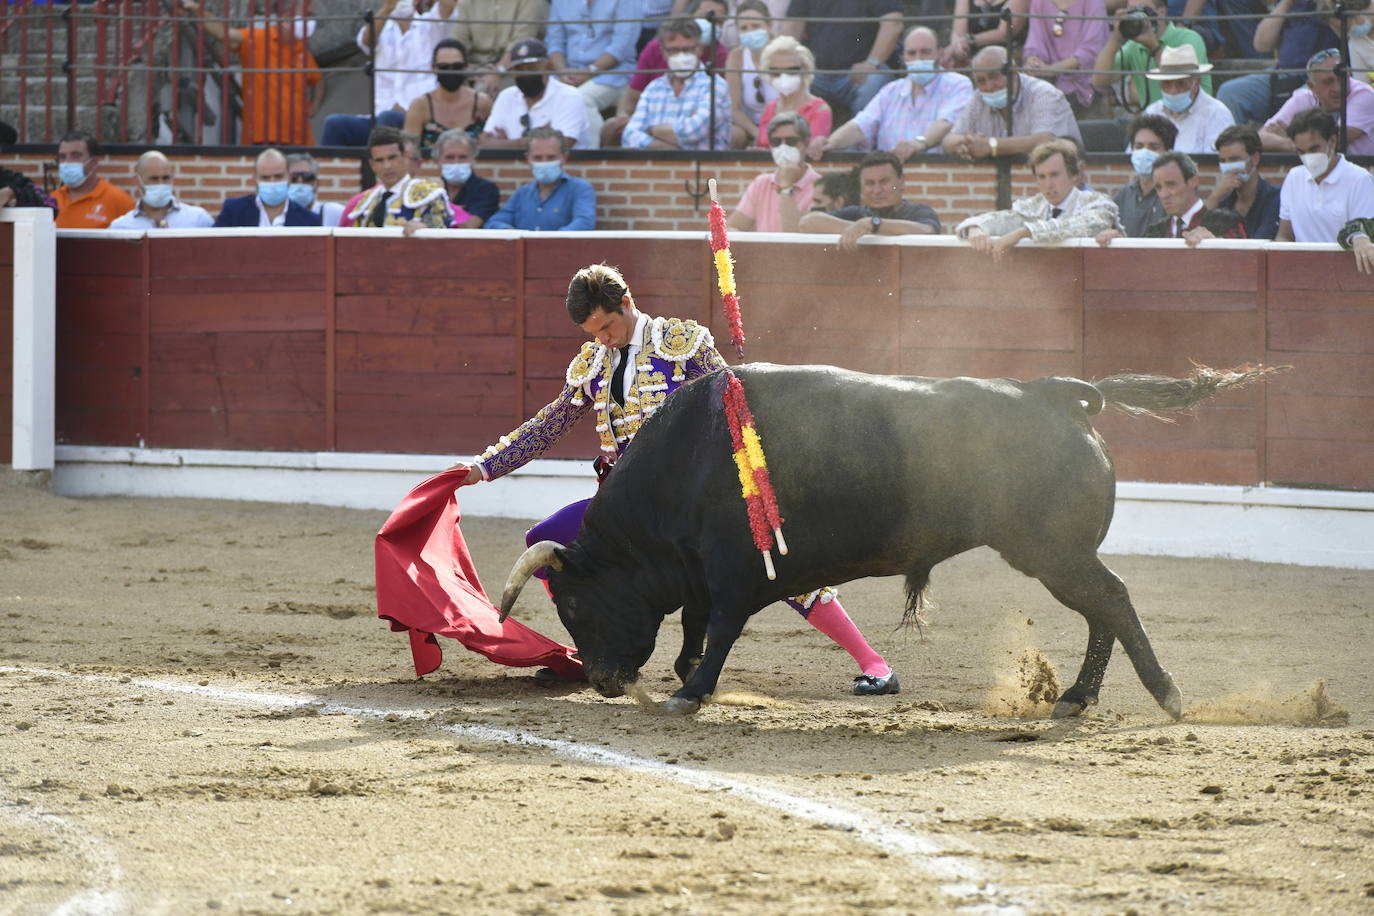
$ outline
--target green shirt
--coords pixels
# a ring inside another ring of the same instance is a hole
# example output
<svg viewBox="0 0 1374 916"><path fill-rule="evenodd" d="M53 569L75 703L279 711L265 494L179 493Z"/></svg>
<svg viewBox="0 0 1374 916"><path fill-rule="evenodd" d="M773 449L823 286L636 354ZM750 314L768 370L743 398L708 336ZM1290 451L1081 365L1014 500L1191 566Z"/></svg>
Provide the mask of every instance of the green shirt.
<svg viewBox="0 0 1374 916"><path fill-rule="evenodd" d="M1132 76L1138 98L1145 99L1139 104L1142 109L1162 97L1158 81L1146 79L1142 74L1156 65L1149 48L1133 40L1125 43L1117 53L1113 65L1114 70L1134 71L1137 75ZM1200 35L1193 30L1170 23L1160 37L1160 42L1167 47L1178 47L1186 44L1194 47L1200 64L1208 63L1205 45ZM1201 77L1202 91L1212 95L1212 81L1209 73ZM1115 80L1119 85L1119 77Z"/></svg>

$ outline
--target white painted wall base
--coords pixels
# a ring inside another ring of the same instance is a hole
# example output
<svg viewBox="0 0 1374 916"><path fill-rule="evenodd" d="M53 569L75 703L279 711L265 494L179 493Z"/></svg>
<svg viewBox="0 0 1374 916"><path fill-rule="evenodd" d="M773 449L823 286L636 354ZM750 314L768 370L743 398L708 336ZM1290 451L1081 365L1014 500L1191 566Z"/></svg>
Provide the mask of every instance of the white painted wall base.
<svg viewBox="0 0 1374 916"><path fill-rule="evenodd" d="M1229 558L1303 565L1374 569L1374 493L1275 488L1123 482L1119 484L1116 516L1103 549L1106 553ZM390 511L417 482L448 467L452 459L438 456L355 453L298 453L57 446L54 490L62 495L214 498L306 503ZM461 502L464 515L539 518L572 501L591 496L596 488L588 461L537 460L500 481L466 489Z"/></svg>

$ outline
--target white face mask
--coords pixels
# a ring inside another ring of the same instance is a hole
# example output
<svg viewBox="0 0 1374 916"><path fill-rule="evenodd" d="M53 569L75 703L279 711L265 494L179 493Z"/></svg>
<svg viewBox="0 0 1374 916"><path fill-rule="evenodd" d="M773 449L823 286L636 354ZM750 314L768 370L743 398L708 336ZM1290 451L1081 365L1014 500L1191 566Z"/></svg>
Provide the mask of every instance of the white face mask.
<svg viewBox="0 0 1374 916"><path fill-rule="evenodd" d="M790 95L798 89L802 83L801 77L793 73L784 73L772 77L772 84L778 92L784 96Z"/></svg>
<svg viewBox="0 0 1374 916"><path fill-rule="evenodd" d="M771 148L771 155L776 165L782 168L791 167L801 164L802 155L800 150L784 143Z"/></svg>
<svg viewBox="0 0 1374 916"><path fill-rule="evenodd" d="M1330 156L1327 152L1306 153L1300 156L1302 162L1314 180L1323 175L1330 166Z"/></svg>
<svg viewBox="0 0 1374 916"><path fill-rule="evenodd" d="M667 61L669 69L673 76L682 77L690 76L697 68L700 59L694 54L689 52L681 52L668 56Z"/></svg>

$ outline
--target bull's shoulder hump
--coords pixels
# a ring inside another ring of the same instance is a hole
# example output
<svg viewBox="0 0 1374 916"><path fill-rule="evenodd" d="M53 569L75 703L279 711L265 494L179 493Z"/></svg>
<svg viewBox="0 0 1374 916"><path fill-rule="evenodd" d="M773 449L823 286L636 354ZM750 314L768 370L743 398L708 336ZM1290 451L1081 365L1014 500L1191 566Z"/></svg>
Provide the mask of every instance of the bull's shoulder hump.
<svg viewBox="0 0 1374 916"><path fill-rule="evenodd" d="M592 380L599 372L606 354L606 348L597 341L587 341L570 363L566 375L566 382L569 387L580 388Z"/></svg>
<svg viewBox="0 0 1374 916"><path fill-rule="evenodd" d="M707 328L690 319L660 317L653 319L650 329L650 346L654 354L660 358L672 362L683 362L692 358L704 349L714 349L714 339Z"/></svg>

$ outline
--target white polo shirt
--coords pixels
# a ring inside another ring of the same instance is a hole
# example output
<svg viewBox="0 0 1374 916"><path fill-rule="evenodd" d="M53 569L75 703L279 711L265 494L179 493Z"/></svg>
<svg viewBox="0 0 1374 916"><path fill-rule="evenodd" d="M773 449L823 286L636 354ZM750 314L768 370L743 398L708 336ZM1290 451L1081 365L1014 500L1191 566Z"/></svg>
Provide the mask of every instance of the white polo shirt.
<svg viewBox="0 0 1374 916"><path fill-rule="evenodd" d="M1234 124L1234 118L1227 106L1205 92L1200 91L1191 106L1180 117L1165 107L1162 99L1147 106L1144 113L1163 116L1176 126L1178 133L1173 150L1193 154L1214 154L1216 137L1226 128Z"/></svg>
<svg viewBox="0 0 1374 916"><path fill-rule="evenodd" d="M207 228L213 226L214 220L207 211L200 207L184 203L174 199L163 219L166 228ZM110 229L148 229L160 227L144 212L141 200L134 209L115 219L110 225Z"/></svg>
<svg viewBox="0 0 1374 916"><path fill-rule="evenodd" d="M578 147L585 148L589 146L586 101L576 88L551 77L543 95L533 107L529 106L525 97L516 86L510 86L499 93L484 126L484 132L493 133L498 127L504 130L507 139L521 138L528 129L548 125L560 131L564 136L574 138ZM521 117L528 114L529 124L522 124Z"/></svg>
<svg viewBox="0 0 1374 916"><path fill-rule="evenodd" d="M1318 184L1303 165L1291 169L1286 176L1280 192L1280 219L1291 222L1294 240L1298 242L1335 243L1340 229L1352 219L1369 217L1374 211L1374 179L1367 170L1352 164L1341 155L1335 168Z"/></svg>

